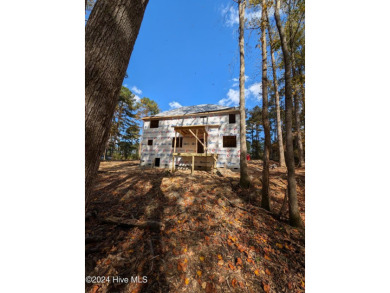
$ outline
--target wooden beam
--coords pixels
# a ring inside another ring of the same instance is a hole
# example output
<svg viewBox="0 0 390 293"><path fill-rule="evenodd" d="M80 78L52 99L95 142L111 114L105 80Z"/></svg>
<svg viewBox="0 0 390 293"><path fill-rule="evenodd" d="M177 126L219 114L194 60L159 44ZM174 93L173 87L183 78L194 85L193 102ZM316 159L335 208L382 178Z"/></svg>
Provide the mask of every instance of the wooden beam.
<svg viewBox="0 0 390 293"><path fill-rule="evenodd" d="M207 156L212 157L215 155L211 153L211 154L201 153L174 153L175 156L186 157L193 157L191 156L200 157L205 157Z"/></svg>
<svg viewBox="0 0 390 293"><path fill-rule="evenodd" d="M206 136L206 132L204 132L203 135L203 140L206 146L206 149L205 147L204 151L206 154L206 171L208 166L207 153L207 147Z"/></svg>
<svg viewBox="0 0 390 293"><path fill-rule="evenodd" d="M205 140L203 140L205 145L206 145L205 153L206 152L207 154L207 147L206 138L206 134L204 131L203 135L203 139Z"/></svg>
<svg viewBox="0 0 390 293"><path fill-rule="evenodd" d="M175 158L174 154L176 151L176 140L177 132L175 131L174 145L174 149L172 155L172 173L174 172L175 168Z"/></svg>
<svg viewBox="0 0 390 293"><path fill-rule="evenodd" d="M189 130L194 137L203 145L207 153L208 150L208 147L203 144L199 139L192 131L190 128ZM217 159L214 155L213 157L216 162L217 160Z"/></svg>
<svg viewBox="0 0 390 293"><path fill-rule="evenodd" d="M198 153L198 143L196 143L196 153ZM198 135L198 129L196 129L196 138Z"/></svg>
<svg viewBox="0 0 390 293"><path fill-rule="evenodd" d="M192 131L193 130L189 129L190 132L196 139L198 141L204 146L205 149L206 147L199 139Z"/></svg>
<svg viewBox="0 0 390 293"><path fill-rule="evenodd" d="M192 163L191 170L191 174L193 174L194 170L195 158L194 160L195 156L192 156Z"/></svg>
<svg viewBox="0 0 390 293"><path fill-rule="evenodd" d="M237 113L235 114L240 114L240 112L239 110L231 109L225 109L223 110L206 112L202 112L187 114L176 115L168 116L153 116L155 117L150 116L142 118L140 119L145 120L166 120L172 118L182 118L184 119L188 117L207 116L213 115L216 114L232 114Z"/></svg>

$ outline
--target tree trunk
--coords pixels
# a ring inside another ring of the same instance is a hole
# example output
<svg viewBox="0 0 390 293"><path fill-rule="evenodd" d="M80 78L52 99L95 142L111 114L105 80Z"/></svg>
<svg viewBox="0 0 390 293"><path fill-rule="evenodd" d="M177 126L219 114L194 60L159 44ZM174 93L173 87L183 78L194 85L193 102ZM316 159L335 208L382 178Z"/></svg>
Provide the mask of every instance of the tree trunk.
<svg viewBox="0 0 390 293"><path fill-rule="evenodd" d="M278 84L276 72L276 64L273 49L273 43L271 29L267 14L268 33L270 44L270 52L272 64L273 76L273 80L275 91L276 116L277 120L277 134L279 150L279 156L280 166L282 167L286 167L284 152L283 139L282 131L281 126L280 105L279 93L278 90Z"/></svg>
<svg viewBox="0 0 390 293"><path fill-rule="evenodd" d="M115 132L114 137L115 144L114 145L114 149L118 152L120 153L119 146L120 139L119 138L120 134L120 130L122 121L123 104L123 102L119 102L118 104L119 108L118 106L117 118L115 122L115 118L114 119L114 121L116 124ZM115 111L114 109L114 117L115 117Z"/></svg>
<svg viewBox="0 0 390 293"><path fill-rule="evenodd" d="M240 186L243 188L249 188L250 184L250 179L248 175L247 164L247 151L246 138L245 99L245 70L244 47L244 22L245 4L245 0L239 0L239 36L240 58L240 74L239 78L240 98Z"/></svg>
<svg viewBox="0 0 390 293"><path fill-rule="evenodd" d="M299 99L297 86L295 86L294 91L293 97L294 101L294 111L296 124L298 152L299 166L304 168L305 164L302 139L301 127L300 114L300 103ZM293 79L296 81L296 76L295 59L293 50L291 50L291 54L292 68Z"/></svg>
<svg viewBox="0 0 390 293"><path fill-rule="evenodd" d="M270 124L268 114L268 89L267 66L267 51L266 34L265 30L266 26L266 18L267 10L265 0L262 0L262 6L261 29L262 33L261 37L262 53L262 111L262 117L265 137L264 142L263 167L262 176L262 192L261 207L269 211L270 211L269 188L269 164L271 144L270 131Z"/></svg>
<svg viewBox="0 0 390 293"><path fill-rule="evenodd" d="M253 155L253 151L254 147L253 149L254 143L254 127L252 124L251 133L251 142L252 146L251 149L252 157Z"/></svg>
<svg viewBox="0 0 390 293"><path fill-rule="evenodd" d="M105 145L104 151L103 155L104 154L103 160L106 161L107 155L108 150L110 141L111 139L111 134L110 134L108 139Z"/></svg>
<svg viewBox="0 0 390 293"><path fill-rule="evenodd" d="M297 197L295 174L292 127L292 112L293 108L292 93L291 66L291 61L286 39L286 35L281 21L279 12L280 6L280 0L275 0L276 4L275 11L275 18L281 42L285 68L285 101L286 107L285 111L286 121L286 146L287 148L286 157L288 176L289 215L289 221L292 226L303 227L303 222L300 216Z"/></svg>
<svg viewBox="0 0 390 293"><path fill-rule="evenodd" d="M292 34L293 29L291 20L289 23L289 35L290 51L292 70L293 86L293 90L294 112L297 137L298 160L299 160L298 166L304 167L305 164L304 159L303 147L301 130L300 113L300 105L298 93L297 82L296 69L295 56L295 52L294 43L295 45L294 36ZM288 5L288 14L291 15L291 9L292 1Z"/></svg>
<svg viewBox="0 0 390 293"><path fill-rule="evenodd" d="M141 160L141 154L142 138L142 134L141 136L139 139L138 154L138 159ZM142 119L142 133L144 132L144 122Z"/></svg>
<svg viewBox="0 0 390 293"><path fill-rule="evenodd" d="M85 39L85 134L85 185L86 207L88 207L90 195L100 162L99 158L102 154L109 134L111 122L117 100L130 58L141 24L148 0L97 0L86 26Z"/></svg>

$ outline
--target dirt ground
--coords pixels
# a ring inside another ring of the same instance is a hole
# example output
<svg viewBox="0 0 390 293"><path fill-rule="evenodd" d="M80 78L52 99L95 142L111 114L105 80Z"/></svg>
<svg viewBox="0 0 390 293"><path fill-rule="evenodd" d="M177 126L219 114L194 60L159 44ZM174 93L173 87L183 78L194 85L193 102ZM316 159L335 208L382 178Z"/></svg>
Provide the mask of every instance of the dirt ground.
<svg viewBox="0 0 390 293"><path fill-rule="evenodd" d="M241 190L238 185L240 174L229 170L221 170L215 174L205 171L195 171L192 176L189 170L179 170L172 175L169 171L156 169L139 169L139 161L101 162L92 202L86 216L86 276L95 276L94 283L86 283L86 292L288 292L305 292L305 244L304 231L295 229L288 225L288 210L280 219L276 216L281 208L286 188L286 169L278 168L270 170L271 178L270 192L272 214L260 209L261 172L262 168L260 161L249 161L249 170L253 185L249 190ZM104 220L111 217L143 221L152 220L161 223L161 228L146 227L135 227L110 223ZM296 172L299 205L303 221L305 213L305 170L299 167Z"/></svg>

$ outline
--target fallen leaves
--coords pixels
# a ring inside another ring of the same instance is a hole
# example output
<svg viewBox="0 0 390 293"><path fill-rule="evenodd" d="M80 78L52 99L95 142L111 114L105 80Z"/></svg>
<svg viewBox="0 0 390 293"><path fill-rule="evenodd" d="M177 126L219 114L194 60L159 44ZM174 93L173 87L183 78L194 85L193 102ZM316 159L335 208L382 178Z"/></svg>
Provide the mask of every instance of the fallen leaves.
<svg viewBox="0 0 390 293"><path fill-rule="evenodd" d="M293 246L286 243L284 245L285 248L291 251L294 249Z"/></svg>
<svg viewBox="0 0 390 293"><path fill-rule="evenodd" d="M187 268L187 264L184 260L184 262L179 262L177 266L178 271L186 272Z"/></svg>
<svg viewBox="0 0 390 293"><path fill-rule="evenodd" d="M243 264L241 258L237 258L236 263L237 266L242 266Z"/></svg>
<svg viewBox="0 0 390 293"><path fill-rule="evenodd" d="M248 264L249 263L255 264L254 260L248 257L247 260Z"/></svg>
<svg viewBox="0 0 390 293"><path fill-rule="evenodd" d="M239 251L242 252L245 250L244 246L238 243L236 243L236 246Z"/></svg>
<svg viewBox="0 0 390 293"><path fill-rule="evenodd" d="M95 284L92 289L91 293L96 293L98 291L99 287L99 286Z"/></svg>
<svg viewBox="0 0 390 293"><path fill-rule="evenodd" d="M264 291L267 293L270 291L270 287L269 284L268 284L263 281L263 283L262 281Z"/></svg>
<svg viewBox="0 0 390 293"><path fill-rule="evenodd" d="M207 283L206 288L206 293L214 293L216 290L213 283Z"/></svg>
<svg viewBox="0 0 390 293"><path fill-rule="evenodd" d="M236 242L237 240L237 238L230 235L229 234L228 239L229 239L233 242Z"/></svg>
<svg viewBox="0 0 390 293"><path fill-rule="evenodd" d="M120 198L130 189L123 185L117 189L116 202L109 202L107 196L111 191L96 195L98 200L105 203L92 206L101 214L120 211L121 216L139 219L157 217L166 224L166 229L161 235L161 242L157 241L157 237L146 230L105 227L99 230L100 226L93 221L87 222L88 232L94 236L99 233L108 241L99 243L99 252L90 254L87 258L95 267L88 267L88 271L92 271L96 268L100 274L109 268L117 270L119 274L128 269L144 272L149 270L152 256L147 240L152 239L154 254L157 258L153 259L155 269L150 275L151 282L141 285L141 291L153 291L158 281L162 292L167 292L170 287L181 286L183 290L190 292L222 292L237 291L241 287L243 292L304 292L305 287L304 278L304 235L298 230L294 231L287 225L252 207L250 202L242 201L242 206L252 212L243 212L217 197L225 192L231 200L239 199L242 194L235 187L231 188L233 180L227 176L218 178L206 172L195 171L197 176L181 176L180 170L174 177L162 177L154 170L153 176L148 176L152 171L144 170L145 174L138 175L131 180L139 179L139 190L133 192L123 201L118 204ZM145 207L152 207L162 214L144 215ZM141 189L142 185L153 187L148 193ZM117 238L124 239L120 246L114 244ZM87 292L97 293L92 283ZM276 197L280 198L277 190L271 185ZM109 254L111 264L104 266ZM219 188L213 196L214 184ZM164 277L166 282L159 282L159 277ZM116 255L125 265L119 264ZM275 179L276 175L271 175L271 180ZM100 180L105 173L100 173ZM138 201L142 195L142 202ZM253 204L258 203L255 199ZM238 176L236 180L238 186Z"/></svg>

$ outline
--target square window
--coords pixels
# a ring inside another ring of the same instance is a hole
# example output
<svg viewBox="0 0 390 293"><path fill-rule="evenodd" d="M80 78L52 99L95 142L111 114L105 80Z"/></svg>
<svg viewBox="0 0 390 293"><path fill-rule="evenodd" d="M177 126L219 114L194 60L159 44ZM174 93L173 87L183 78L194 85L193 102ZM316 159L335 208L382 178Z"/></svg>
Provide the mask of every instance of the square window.
<svg viewBox="0 0 390 293"><path fill-rule="evenodd" d="M151 120L150 123L150 128L158 128L159 126L159 120Z"/></svg>
<svg viewBox="0 0 390 293"><path fill-rule="evenodd" d="M148 140L148 145L153 145L153 140Z"/></svg>
<svg viewBox="0 0 390 293"><path fill-rule="evenodd" d="M223 147L225 148L232 147L230 148L235 148L237 146L236 137L237 136L223 136Z"/></svg>
<svg viewBox="0 0 390 293"><path fill-rule="evenodd" d="M176 147L178 147L182 148L183 141L183 137L177 137L176 140ZM175 138L172 138L172 147L174 147L174 144Z"/></svg>
<svg viewBox="0 0 390 293"><path fill-rule="evenodd" d="M229 124L233 124L236 123L236 115L234 114L229 114Z"/></svg>

